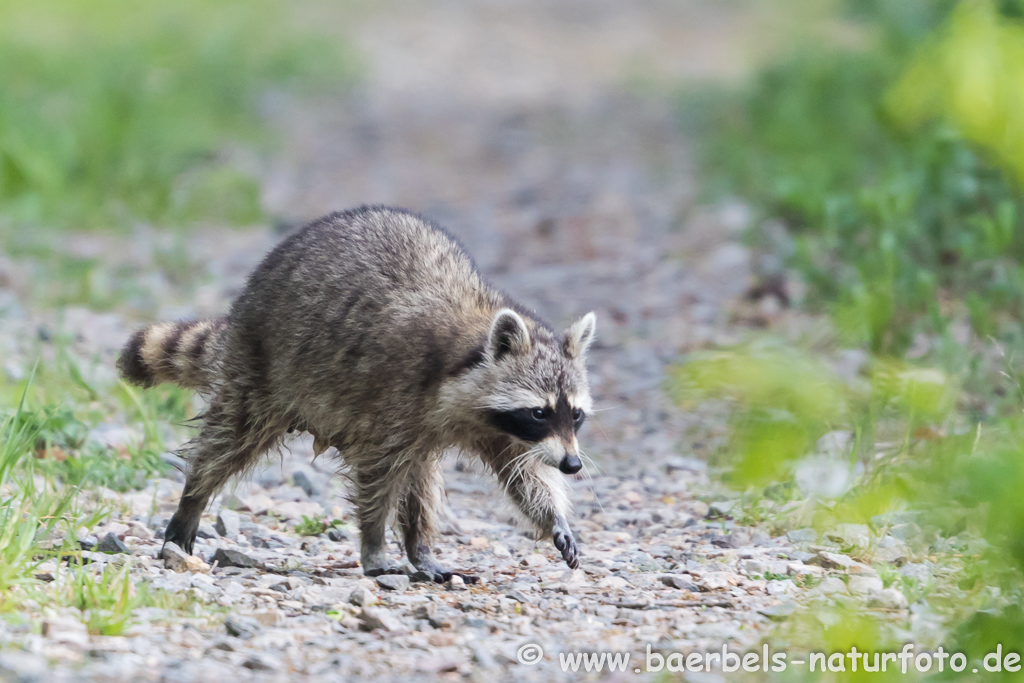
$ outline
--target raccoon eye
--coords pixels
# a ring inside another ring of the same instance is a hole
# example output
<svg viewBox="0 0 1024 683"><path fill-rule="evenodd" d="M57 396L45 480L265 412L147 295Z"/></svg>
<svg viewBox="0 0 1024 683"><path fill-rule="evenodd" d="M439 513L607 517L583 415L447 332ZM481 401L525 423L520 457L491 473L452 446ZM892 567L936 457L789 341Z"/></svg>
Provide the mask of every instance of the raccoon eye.
<svg viewBox="0 0 1024 683"><path fill-rule="evenodd" d="M543 408L534 408L531 413L532 417L536 420L541 421L546 419L546 414Z"/></svg>
<svg viewBox="0 0 1024 683"><path fill-rule="evenodd" d="M574 422L580 422L584 417L584 413L582 409L578 408L572 408L572 418Z"/></svg>

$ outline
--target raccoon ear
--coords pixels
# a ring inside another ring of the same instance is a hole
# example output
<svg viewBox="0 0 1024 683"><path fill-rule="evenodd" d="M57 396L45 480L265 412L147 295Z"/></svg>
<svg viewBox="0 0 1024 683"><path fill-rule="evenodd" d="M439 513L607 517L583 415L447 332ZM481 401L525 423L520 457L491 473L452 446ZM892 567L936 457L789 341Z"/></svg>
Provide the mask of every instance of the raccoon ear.
<svg viewBox="0 0 1024 683"><path fill-rule="evenodd" d="M596 326L596 315L591 311L571 325L565 335L563 346L566 356L572 359L585 355L594 337Z"/></svg>
<svg viewBox="0 0 1024 683"><path fill-rule="evenodd" d="M529 351L531 344L530 336L524 319L512 309L502 309L496 314L491 326L488 338L488 348L491 356L495 361L509 353L520 355Z"/></svg>

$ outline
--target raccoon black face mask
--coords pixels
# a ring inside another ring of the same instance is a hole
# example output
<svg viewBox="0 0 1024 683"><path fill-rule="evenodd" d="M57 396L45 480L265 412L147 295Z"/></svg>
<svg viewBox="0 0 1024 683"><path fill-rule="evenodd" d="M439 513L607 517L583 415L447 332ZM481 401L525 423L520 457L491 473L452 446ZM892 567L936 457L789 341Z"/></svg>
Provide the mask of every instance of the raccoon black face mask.
<svg viewBox="0 0 1024 683"><path fill-rule="evenodd" d="M595 332L596 317L590 312L559 335L483 280L463 248L443 230L408 212L381 207L365 207L324 217L289 236L259 264L226 318L157 324L137 332L124 347L117 365L124 379L146 387L169 381L204 393L210 401L199 435L183 449L190 468L179 505L164 538L191 553L203 509L230 477L249 469L290 430L310 431L318 454L332 446L350 469L361 534L361 561L367 576L398 571L385 555L385 525L394 511L410 563L435 581L447 581L453 573L439 564L432 549L443 492L440 457L449 447L476 454L495 474L512 502L542 535L551 538L570 568L579 567L578 547L568 524L569 507L565 477L581 469L577 433L592 408L584 359Z"/></svg>

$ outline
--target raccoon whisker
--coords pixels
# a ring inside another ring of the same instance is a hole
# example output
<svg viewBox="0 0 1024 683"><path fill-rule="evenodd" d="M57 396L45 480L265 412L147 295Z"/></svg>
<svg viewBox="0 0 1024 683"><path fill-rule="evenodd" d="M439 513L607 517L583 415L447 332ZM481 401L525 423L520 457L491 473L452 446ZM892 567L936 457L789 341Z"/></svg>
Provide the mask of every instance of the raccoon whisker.
<svg viewBox="0 0 1024 683"><path fill-rule="evenodd" d="M606 474L602 469L582 448L578 448L578 453L583 461L588 462L593 465L598 474Z"/></svg>
<svg viewBox="0 0 1024 683"><path fill-rule="evenodd" d="M531 448L512 459L502 470L504 472L505 469L511 468L508 479L506 479L504 490L507 495L509 489L517 480L522 481L525 475L525 467L530 460L537 458L541 453L541 448L539 445Z"/></svg>
<svg viewBox="0 0 1024 683"><path fill-rule="evenodd" d="M605 439L610 440L609 436L605 431L596 417L592 421L597 429L599 430L601 434Z"/></svg>
<svg viewBox="0 0 1024 683"><path fill-rule="evenodd" d="M593 459L581 449L577 449L580 456L584 474L595 500L603 513L604 507L597 492L593 477L590 472L587 466L588 461L601 475L601 469Z"/></svg>

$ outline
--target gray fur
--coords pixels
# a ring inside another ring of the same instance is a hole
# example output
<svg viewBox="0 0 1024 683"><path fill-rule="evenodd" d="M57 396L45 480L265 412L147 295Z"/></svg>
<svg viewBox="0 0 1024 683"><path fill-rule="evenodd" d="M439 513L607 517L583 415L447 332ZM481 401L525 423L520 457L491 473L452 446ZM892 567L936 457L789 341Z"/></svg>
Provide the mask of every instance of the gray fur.
<svg viewBox="0 0 1024 683"><path fill-rule="evenodd" d="M582 422L578 412L591 410L584 354L593 336L594 318L590 313L560 336L483 280L460 245L443 230L408 212L382 207L365 207L324 217L289 236L257 267L225 320L155 325L134 335L117 363L125 379L146 386L168 380L202 391L211 401L199 435L185 447L190 469L181 501L164 537L191 552L199 518L212 496L234 475L249 470L292 429L313 433L317 452L330 445L349 468L362 538L362 565L368 575L394 570L385 555L384 530L393 512L411 563L441 581L452 574L437 563L432 550L443 491L440 462L443 450L454 448L478 455L495 474L511 500L542 535L552 537L569 566L578 567L577 549L567 521L569 508L564 477L556 468L577 457L576 431ZM538 407L547 411L543 423L530 423L528 416ZM527 441L512 435L516 434L542 434Z"/></svg>

